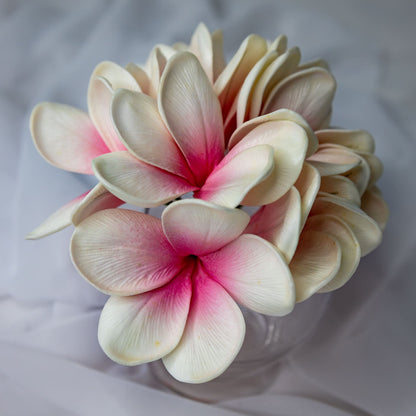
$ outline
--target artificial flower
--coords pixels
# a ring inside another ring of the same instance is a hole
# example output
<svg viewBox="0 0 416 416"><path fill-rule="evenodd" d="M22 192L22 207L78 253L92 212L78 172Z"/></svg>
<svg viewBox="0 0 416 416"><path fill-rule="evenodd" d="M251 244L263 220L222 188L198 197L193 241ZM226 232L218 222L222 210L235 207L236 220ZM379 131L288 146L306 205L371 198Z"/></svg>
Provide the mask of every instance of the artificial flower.
<svg viewBox="0 0 416 416"><path fill-rule="evenodd" d="M100 345L109 357L122 364L135 365L162 358L165 368L178 380L193 383L209 381L222 373L231 363L241 347L245 332L243 316L236 302L257 312L278 316L288 314L294 306L295 296L293 281L285 260L274 246L258 236L243 233L251 218L243 210L220 207L204 201L190 199L172 203L163 213L161 220L139 212L122 209L103 210L88 217L76 228L71 243L72 260L79 271L90 283L103 292L111 295L102 312L98 332Z"/></svg>

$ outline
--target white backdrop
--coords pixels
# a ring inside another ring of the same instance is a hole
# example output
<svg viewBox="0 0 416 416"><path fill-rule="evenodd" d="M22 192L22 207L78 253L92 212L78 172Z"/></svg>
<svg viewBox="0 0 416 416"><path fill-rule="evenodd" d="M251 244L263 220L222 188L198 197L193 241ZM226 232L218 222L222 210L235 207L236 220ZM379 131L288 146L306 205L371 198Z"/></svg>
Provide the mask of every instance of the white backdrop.
<svg viewBox="0 0 416 416"><path fill-rule="evenodd" d="M416 221L414 213L416 205L416 78L416 30L414 26L416 3L411 0L290 1L194 0L163 1L93 0L56 1L52 0L0 0L0 173L0 184L2 189L0 255L0 415L11 415L219 415L339 416L346 415L416 415ZM391 217L381 246L361 262L359 270L351 281L332 296L329 308L312 339L286 360L276 381L264 395L226 402L217 407L201 404L150 388L146 367L125 368L112 363L101 351L96 340L97 320L105 298L78 276L67 255L71 229L37 242L24 241L23 237L59 206L88 188L87 180L48 166L35 150L28 130L28 119L32 107L39 101L57 101L86 109L86 90L90 73L99 61L109 59L121 64L144 61L153 44L187 41L199 21L204 21L211 30L223 28L226 52L230 57L247 34L254 32L270 39L281 33L287 34L290 46L300 46L304 60L320 56L328 60L338 81L332 124L350 128L364 128L372 132L376 140L376 154L384 161L385 169L380 185L391 210Z"/></svg>

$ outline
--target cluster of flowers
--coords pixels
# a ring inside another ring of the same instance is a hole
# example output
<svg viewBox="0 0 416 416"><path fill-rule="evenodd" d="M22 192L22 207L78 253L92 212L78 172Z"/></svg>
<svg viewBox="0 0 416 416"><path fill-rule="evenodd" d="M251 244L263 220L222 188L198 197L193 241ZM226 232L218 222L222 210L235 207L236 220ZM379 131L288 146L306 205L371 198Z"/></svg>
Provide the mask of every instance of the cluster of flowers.
<svg viewBox="0 0 416 416"><path fill-rule="evenodd" d="M88 114L71 107L54 103L41 103L32 111L31 130L36 147L46 160L59 168L84 174L94 174L99 181L93 189L68 203L26 237L33 239L43 237L72 224L76 226L71 243L71 255L77 270L97 289L111 296L102 311L98 331L99 344L110 358L125 365L134 365L162 358L166 369L178 380L194 383L205 382L218 376L230 365L241 347L245 331L243 315L237 303L260 313L281 316L291 312L296 302L304 301L316 292L328 292L343 286L355 271L361 257L372 251L380 242L388 211L375 183L382 173L382 164L374 154L374 140L366 131L328 128L336 83L324 60L301 63L299 48L287 49L284 35L270 43L256 34L247 37L228 64L224 59L221 32L210 33L202 23L196 30L189 44L159 45L154 47L144 67L129 63L125 68L111 62L100 63L93 72L88 91ZM159 219L145 213L117 207L125 203L145 208L167 205ZM251 216L244 210L245 206L260 207Z"/></svg>

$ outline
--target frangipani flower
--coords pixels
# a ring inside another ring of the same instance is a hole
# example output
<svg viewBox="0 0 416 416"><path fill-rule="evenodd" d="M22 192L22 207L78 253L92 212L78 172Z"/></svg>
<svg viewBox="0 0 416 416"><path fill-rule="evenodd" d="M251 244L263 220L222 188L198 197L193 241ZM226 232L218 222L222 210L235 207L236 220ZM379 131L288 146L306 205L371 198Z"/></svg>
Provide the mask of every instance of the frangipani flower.
<svg viewBox="0 0 416 416"><path fill-rule="evenodd" d="M149 215L123 209L104 210L88 217L77 227L71 242L72 258L80 273L99 290L111 295L102 312L98 332L99 342L106 354L115 361L127 365L134 365L162 358L166 368L178 380L193 383L201 383L217 377L229 366L241 347L245 331L243 316L236 302L257 312L280 316L290 313L294 305L295 295L292 277L285 260L274 246L258 236L243 233L251 218L243 210L223 208L201 200L183 200L172 204L166 208L160 220Z"/></svg>
<svg viewBox="0 0 416 416"><path fill-rule="evenodd" d="M172 200L188 192L194 192L194 196L227 207L234 207L241 203L248 205L263 205L274 201L287 192L299 176L306 154L317 145L316 137L303 119L295 113L288 111L276 112L248 125L243 125L235 133L235 145L226 155L220 103L205 73L196 57L188 52L178 52L168 62L163 73L157 102L147 95L121 89L113 96L112 113L114 125L122 142L128 150L103 155L94 159L93 164L95 174L109 191L126 202L143 207L154 207Z"/></svg>
<svg viewBox="0 0 416 416"><path fill-rule="evenodd" d="M135 91L141 91L140 87L128 71L112 62L102 62L95 69L91 77L88 92L88 101L89 115L79 109L62 104L45 102L38 104L31 113L30 126L32 135L36 148L46 161L59 168L69 171L84 174L93 174L91 162L95 157L110 152L124 150L124 146L119 140L111 122L110 113L110 103L114 90L118 88L124 88ZM82 194L65 205L53 214L38 227L25 237L29 239L40 238L60 230L71 224L74 216L79 223L86 215L100 209L117 207L124 202L108 192L100 183L92 191Z"/></svg>

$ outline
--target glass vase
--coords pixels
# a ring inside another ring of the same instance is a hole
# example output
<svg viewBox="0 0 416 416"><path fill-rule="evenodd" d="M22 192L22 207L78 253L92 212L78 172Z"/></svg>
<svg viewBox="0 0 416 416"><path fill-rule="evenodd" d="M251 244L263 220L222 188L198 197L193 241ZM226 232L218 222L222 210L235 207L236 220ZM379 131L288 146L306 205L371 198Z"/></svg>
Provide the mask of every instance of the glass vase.
<svg viewBox="0 0 416 416"><path fill-rule="evenodd" d="M168 373L160 360L150 364L151 371L158 381L172 390L187 397L204 402L213 403L234 398L258 394L264 391L272 384L278 373L280 360L302 343L311 335L322 316L327 305L330 294L316 294L306 301L299 303L289 315L282 317L274 317L262 315L243 308L246 325L246 333L243 345L235 360L225 372L217 378L209 382L201 384L192 384L179 382Z"/></svg>

